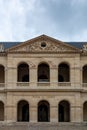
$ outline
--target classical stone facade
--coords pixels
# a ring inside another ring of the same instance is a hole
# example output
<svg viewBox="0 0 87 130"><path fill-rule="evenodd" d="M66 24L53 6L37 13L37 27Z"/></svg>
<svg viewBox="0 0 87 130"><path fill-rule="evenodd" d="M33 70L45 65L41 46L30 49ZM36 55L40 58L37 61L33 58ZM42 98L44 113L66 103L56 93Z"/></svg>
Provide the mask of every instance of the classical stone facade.
<svg viewBox="0 0 87 130"><path fill-rule="evenodd" d="M62 122L86 122L87 120L87 48L85 43L81 48L71 44L62 42L53 38L49 37L45 35L41 35L41 36L31 39L31 40L16 44L17 45L12 45L9 47L5 47L5 45L10 44L12 43L2 43L0 47L0 121L7 122L55 122L53 123Z"/></svg>

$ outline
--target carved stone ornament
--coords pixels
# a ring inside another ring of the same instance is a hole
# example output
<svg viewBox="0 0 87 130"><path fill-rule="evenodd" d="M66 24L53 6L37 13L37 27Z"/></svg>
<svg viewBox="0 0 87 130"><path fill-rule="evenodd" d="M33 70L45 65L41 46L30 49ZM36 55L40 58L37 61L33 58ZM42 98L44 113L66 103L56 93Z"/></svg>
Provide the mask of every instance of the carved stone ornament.
<svg viewBox="0 0 87 130"><path fill-rule="evenodd" d="M30 62L29 61L30 68L36 68L36 65L34 63Z"/></svg>
<svg viewBox="0 0 87 130"><path fill-rule="evenodd" d="M2 44L0 44L0 52L4 52L4 45Z"/></svg>
<svg viewBox="0 0 87 130"><path fill-rule="evenodd" d="M14 50L10 50L10 52L62 52L60 51L64 52L77 51L75 49L67 45L65 45L61 43L54 43L56 42L52 43L54 42L44 41L46 42L42 41L38 41L38 42L31 43L27 44L29 43L25 44L25 47L24 45L13 49Z"/></svg>
<svg viewBox="0 0 87 130"><path fill-rule="evenodd" d="M87 51L87 44L84 44L83 47L83 51Z"/></svg>
<svg viewBox="0 0 87 130"><path fill-rule="evenodd" d="M48 61L48 62L51 66L51 68L57 68L57 64L56 66L52 61Z"/></svg>
<svg viewBox="0 0 87 130"><path fill-rule="evenodd" d="M79 52L79 49L76 48L72 46L67 43L65 43L61 41L55 39L51 37L44 35L40 35L42 36L37 37L21 43L20 45L17 45L13 47L6 50L8 52L28 52L32 53L36 52L36 53L40 52L40 53L42 52L46 53L45 52L49 53L48 52L52 53L50 52Z"/></svg>

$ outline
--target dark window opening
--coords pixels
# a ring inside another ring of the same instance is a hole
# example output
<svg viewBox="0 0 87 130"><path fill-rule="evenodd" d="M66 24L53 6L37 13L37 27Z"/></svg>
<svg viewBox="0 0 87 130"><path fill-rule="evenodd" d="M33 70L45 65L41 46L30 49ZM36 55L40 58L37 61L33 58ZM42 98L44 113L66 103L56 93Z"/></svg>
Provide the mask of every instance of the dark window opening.
<svg viewBox="0 0 87 130"><path fill-rule="evenodd" d="M50 112L49 108L50 110L49 105L47 102L43 101L39 103L38 108L38 121L41 122L49 122L50 118L50 116L49 118L50 114L49 116Z"/></svg>
<svg viewBox="0 0 87 130"><path fill-rule="evenodd" d="M70 69L68 65L64 63L61 63L58 68L58 75L59 73L58 78L58 82L70 82Z"/></svg>
<svg viewBox="0 0 87 130"><path fill-rule="evenodd" d="M60 82L64 82L64 79L62 75L59 75L58 78L59 83Z"/></svg>
<svg viewBox="0 0 87 130"><path fill-rule="evenodd" d="M29 82L29 75L24 75L22 79L22 82Z"/></svg>
<svg viewBox="0 0 87 130"><path fill-rule="evenodd" d="M28 64L24 63L23 63L19 65L17 70L18 74L18 82L29 82L29 68Z"/></svg>
<svg viewBox="0 0 87 130"><path fill-rule="evenodd" d="M83 73L82 77L83 79L83 83L87 83L87 66L86 64L83 68Z"/></svg>
<svg viewBox="0 0 87 130"><path fill-rule="evenodd" d="M83 105L83 121L87 121L87 100Z"/></svg>
<svg viewBox="0 0 87 130"><path fill-rule="evenodd" d="M69 122L70 120L70 104L66 101L61 101L59 104L59 122Z"/></svg>
<svg viewBox="0 0 87 130"><path fill-rule="evenodd" d="M42 46L43 48L46 47L46 43L44 42L42 42L41 44L41 48Z"/></svg>
<svg viewBox="0 0 87 130"><path fill-rule="evenodd" d="M39 65L38 68L38 82L49 82L50 80L50 73L49 66L47 64L43 63Z"/></svg>
<svg viewBox="0 0 87 130"><path fill-rule="evenodd" d="M17 110L17 121L22 122L28 122L29 120L29 104L25 101L21 101L18 103Z"/></svg>

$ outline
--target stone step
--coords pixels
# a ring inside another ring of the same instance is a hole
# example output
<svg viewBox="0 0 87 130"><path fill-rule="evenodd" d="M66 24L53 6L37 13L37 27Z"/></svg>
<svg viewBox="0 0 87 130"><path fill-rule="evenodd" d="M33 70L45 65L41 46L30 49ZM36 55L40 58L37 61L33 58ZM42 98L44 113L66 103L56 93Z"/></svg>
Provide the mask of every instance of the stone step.
<svg viewBox="0 0 87 130"><path fill-rule="evenodd" d="M22 122L24 123L0 123L0 130L87 130L87 123L26 123Z"/></svg>

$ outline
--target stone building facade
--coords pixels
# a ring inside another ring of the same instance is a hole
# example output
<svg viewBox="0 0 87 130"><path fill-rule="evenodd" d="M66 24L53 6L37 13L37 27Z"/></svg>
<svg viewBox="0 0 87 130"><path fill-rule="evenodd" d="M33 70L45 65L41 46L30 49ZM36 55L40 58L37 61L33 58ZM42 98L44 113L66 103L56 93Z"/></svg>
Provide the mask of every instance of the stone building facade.
<svg viewBox="0 0 87 130"><path fill-rule="evenodd" d="M86 43L66 43L55 39L45 35L40 36L24 42L16 43L0 43L0 121L7 122L87 122L87 47Z"/></svg>

